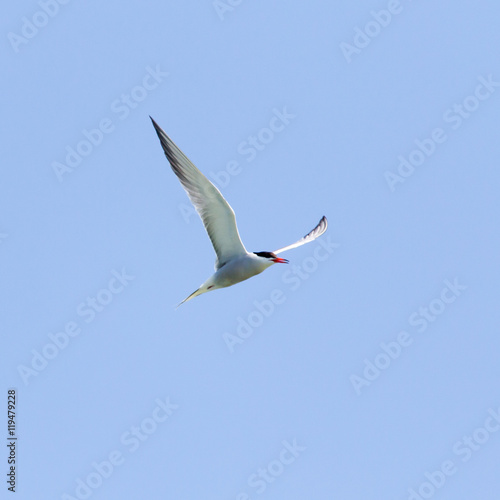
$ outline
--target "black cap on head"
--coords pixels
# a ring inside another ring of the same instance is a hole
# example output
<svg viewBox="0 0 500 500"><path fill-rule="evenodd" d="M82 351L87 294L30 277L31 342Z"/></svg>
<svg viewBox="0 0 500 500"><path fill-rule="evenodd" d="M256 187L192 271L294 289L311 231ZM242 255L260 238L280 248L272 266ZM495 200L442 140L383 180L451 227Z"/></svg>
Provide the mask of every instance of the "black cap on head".
<svg viewBox="0 0 500 500"><path fill-rule="evenodd" d="M277 256L272 252L263 251L259 252L252 252L255 254L261 257L268 258L277 258Z"/></svg>

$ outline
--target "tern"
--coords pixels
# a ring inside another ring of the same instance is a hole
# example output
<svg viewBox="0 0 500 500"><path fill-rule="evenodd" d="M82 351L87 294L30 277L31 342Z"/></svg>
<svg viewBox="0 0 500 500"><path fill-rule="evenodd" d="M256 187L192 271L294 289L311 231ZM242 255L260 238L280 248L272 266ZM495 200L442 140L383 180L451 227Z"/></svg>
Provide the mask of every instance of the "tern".
<svg viewBox="0 0 500 500"><path fill-rule="evenodd" d="M225 199L215 185L210 182L193 164L154 120L150 117L171 167L181 183L202 221L214 248L216 254L215 273L209 278L195 291L179 303L177 307L197 296L210 291L231 286L259 274L272 265L278 263L288 263L288 260L278 257L277 254L300 246L316 239L327 230L327 220L324 215L315 228L297 242L274 251L247 252L240 238L233 209Z"/></svg>

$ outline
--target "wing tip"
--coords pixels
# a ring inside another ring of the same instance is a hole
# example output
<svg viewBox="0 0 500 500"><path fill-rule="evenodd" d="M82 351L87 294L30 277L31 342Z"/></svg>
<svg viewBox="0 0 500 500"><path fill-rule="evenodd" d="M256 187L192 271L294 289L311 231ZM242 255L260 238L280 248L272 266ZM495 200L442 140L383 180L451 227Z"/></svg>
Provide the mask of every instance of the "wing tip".
<svg viewBox="0 0 500 500"><path fill-rule="evenodd" d="M319 222L318 226L323 226L324 224L324 227L321 233L322 234L327 230L328 226L328 221L325 215L323 215Z"/></svg>
<svg viewBox="0 0 500 500"><path fill-rule="evenodd" d="M150 118L155 129L158 135L161 137L160 134L160 132L162 132L164 133L160 126L157 123L149 114L149 118Z"/></svg>
<svg viewBox="0 0 500 500"><path fill-rule="evenodd" d="M160 141L162 147L167 158L171 164L175 161L175 155L174 151L176 146L170 138L160 126L156 123L154 119L150 116L150 118Z"/></svg>
<svg viewBox="0 0 500 500"><path fill-rule="evenodd" d="M311 232L304 236L304 238L313 238L309 241L312 241L320 236L325 233L328 227L328 221L325 215L323 215L314 229L310 231Z"/></svg>
<svg viewBox="0 0 500 500"><path fill-rule="evenodd" d="M178 304L177 303L176 309L180 306L186 302L199 295L203 293L203 291L200 292L200 288L197 289L197 290L192 293Z"/></svg>

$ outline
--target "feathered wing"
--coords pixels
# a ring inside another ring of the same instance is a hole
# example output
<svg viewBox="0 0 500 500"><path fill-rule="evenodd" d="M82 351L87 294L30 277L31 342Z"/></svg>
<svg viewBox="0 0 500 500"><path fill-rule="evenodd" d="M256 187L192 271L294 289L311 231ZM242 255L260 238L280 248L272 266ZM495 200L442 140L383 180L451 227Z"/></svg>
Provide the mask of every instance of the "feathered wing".
<svg viewBox="0 0 500 500"><path fill-rule="evenodd" d="M302 238L296 242L273 252L276 254L278 254L283 252L300 246L310 242L314 240L323 234L327 229L328 223L327 225L327 220L325 216L323 216L315 228Z"/></svg>
<svg viewBox="0 0 500 500"><path fill-rule="evenodd" d="M174 172L177 176L195 208L200 216L211 241L217 256L215 267L217 270L233 257L246 254L247 252L240 238L236 223L234 211L223 197L218 189L201 173L151 117L150 117L157 133L166 156Z"/></svg>

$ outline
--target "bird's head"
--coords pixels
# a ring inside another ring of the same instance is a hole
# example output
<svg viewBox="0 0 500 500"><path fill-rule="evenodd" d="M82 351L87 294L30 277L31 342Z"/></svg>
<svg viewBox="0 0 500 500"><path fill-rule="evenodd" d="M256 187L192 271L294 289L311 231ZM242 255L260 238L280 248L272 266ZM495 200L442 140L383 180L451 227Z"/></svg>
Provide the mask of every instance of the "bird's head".
<svg viewBox="0 0 500 500"><path fill-rule="evenodd" d="M288 260L281 258L277 257L275 253L271 252L261 251L263 252L254 252L254 254L263 259L271 263L288 263Z"/></svg>

